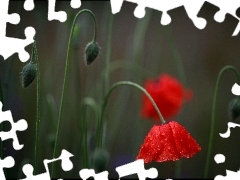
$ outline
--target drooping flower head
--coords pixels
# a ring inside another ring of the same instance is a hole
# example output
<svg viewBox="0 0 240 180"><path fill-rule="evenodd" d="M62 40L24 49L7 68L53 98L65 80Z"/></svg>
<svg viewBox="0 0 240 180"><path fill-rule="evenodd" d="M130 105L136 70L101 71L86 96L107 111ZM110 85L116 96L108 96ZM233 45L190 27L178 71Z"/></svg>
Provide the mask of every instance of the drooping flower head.
<svg viewBox="0 0 240 180"><path fill-rule="evenodd" d="M93 42L88 43L85 49L85 60L87 65L90 65L97 57L99 53L99 47L96 42L92 41Z"/></svg>
<svg viewBox="0 0 240 180"><path fill-rule="evenodd" d="M201 148L193 138L186 130L185 128L176 122L172 121L162 125L154 125L146 137L142 146L136 159L143 159L144 163L148 163L152 161L160 162L169 161L174 161L178 160L182 157L190 158L191 157L201 150Z"/></svg>
<svg viewBox="0 0 240 180"><path fill-rule="evenodd" d="M181 109L184 102L187 101L191 100L192 96L192 91L184 88L183 86L178 80L171 76L167 74L162 74L156 79L151 79L146 81L144 87L152 97L157 105L162 114L165 119L168 119L176 115ZM151 102L149 100L144 94L143 96L143 102L142 107L141 114L143 118L151 118L159 121L159 117Z"/></svg>

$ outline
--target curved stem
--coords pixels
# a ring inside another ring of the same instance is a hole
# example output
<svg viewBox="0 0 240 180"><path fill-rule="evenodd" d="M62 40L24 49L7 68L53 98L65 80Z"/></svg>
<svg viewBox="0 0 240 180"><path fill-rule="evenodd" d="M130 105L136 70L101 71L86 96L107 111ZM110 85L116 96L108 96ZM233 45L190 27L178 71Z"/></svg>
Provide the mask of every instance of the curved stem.
<svg viewBox="0 0 240 180"><path fill-rule="evenodd" d="M152 71L149 71L144 68L138 64L134 62L124 60L124 59L122 60L118 59L120 60L115 60L110 63L108 72L110 77L111 77L111 74L118 70L122 69L126 70L130 70L129 72L135 73L136 75L141 76L144 78L153 76L153 75ZM98 82L96 86L97 87L93 89L90 94L99 94L101 85L104 80L105 74L106 69L104 69L100 74Z"/></svg>
<svg viewBox="0 0 240 180"><path fill-rule="evenodd" d="M134 87L140 90L148 97L158 114L163 125L164 124L166 123L161 113L153 99L149 93L141 86L136 83L128 81L120 81L112 85L106 95L105 95L101 110L101 114L100 118L98 122L97 133L97 147L100 148L102 147L102 135L103 117L104 111L106 107L108 100L109 97L113 90L117 87L123 85L129 85Z"/></svg>
<svg viewBox="0 0 240 180"><path fill-rule="evenodd" d="M37 80L37 109L36 126L36 132L35 149L35 155L34 170L34 174L38 174L38 160L39 154L38 156L39 152L39 133L40 117L40 75L39 64L37 50L36 44L36 40L34 40L33 47L34 48L33 51L33 58L31 60L32 63L32 60L35 56L36 64Z"/></svg>
<svg viewBox="0 0 240 180"><path fill-rule="evenodd" d="M79 11L75 17L72 25L69 39L68 44L67 53L66 62L64 78L62 92L61 100L60 105L59 115L57 129L55 143L53 155L53 158L57 157L56 156L58 145L59 134L61 122L62 120L62 114L64 101L65 89L67 80L67 76L69 69L69 64L70 48L71 46L73 33L77 18L79 17L79 15L85 12L89 13L93 18L94 22L95 29L94 33L94 37L93 41L95 42L96 40L97 28L95 15L92 12L92 11L86 9L82 9L84 10ZM55 175L55 163L53 163L52 168L52 172L51 174L53 179Z"/></svg>
<svg viewBox="0 0 240 180"><path fill-rule="evenodd" d="M90 97L85 97L81 102L82 105L86 105L92 108L96 116L96 120L98 117L99 113L99 109L98 105L94 99Z"/></svg>
<svg viewBox="0 0 240 180"><path fill-rule="evenodd" d="M213 140L215 124L215 116L216 112L217 96L218 94L220 81L223 74L226 70L232 70L235 74L239 83L240 83L240 74L236 67L235 67L231 65L226 65L228 66L223 67L219 73L218 75L216 84L213 98L213 102L211 116L211 127L209 141L207 155L205 169L204 174L204 178L206 178L208 177L209 169L210 158L212 149Z"/></svg>

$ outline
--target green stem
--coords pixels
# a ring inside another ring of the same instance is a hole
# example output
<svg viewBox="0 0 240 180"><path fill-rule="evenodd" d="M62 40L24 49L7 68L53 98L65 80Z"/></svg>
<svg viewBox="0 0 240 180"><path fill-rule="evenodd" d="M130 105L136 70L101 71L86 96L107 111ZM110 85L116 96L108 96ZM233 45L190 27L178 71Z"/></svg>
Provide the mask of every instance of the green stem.
<svg viewBox="0 0 240 180"><path fill-rule="evenodd" d="M88 168L88 153L87 138L87 125L86 110L86 105L83 105L81 111L82 112L81 115L82 129L83 135L82 139L83 138L82 152L82 156L81 156L83 167L81 168Z"/></svg>
<svg viewBox="0 0 240 180"><path fill-rule="evenodd" d="M217 96L218 94L220 81L223 74L226 70L232 70L235 74L239 83L240 83L240 74L236 67L235 67L231 65L226 65L228 66L223 67L219 73L218 75L216 84L213 98L213 102L211 116L211 127L209 141L207 155L205 169L204 174L204 178L206 178L208 177L209 169L210 159L212 148L214 132L215 124L216 104L217 106Z"/></svg>
<svg viewBox="0 0 240 180"><path fill-rule="evenodd" d="M35 155L34 170L34 174L38 174L38 160L39 154L38 156L39 152L39 134L40 118L40 74L39 63L37 50L36 43L36 39L33 44L33 49L34 47L33 54L34 54L33 57L35 57L36 63L37 80L37 109L36 126L36 132L35 149Z"/></svg>
<svg viewBox="0 0 240 180"><path fill-rule="evenodd" d="M81 158L82 156L83 162L83 168L87 168L89 167L88 160L88 148L87 133L87 129L88 125L86 115L86 107L88 106L92 108L95 114L97 120L99 116L99 108L97 104L94 99L93 99L89 97L85 97L81 102L82 107L83 105L82 113L83 111L82 116L84 118L81 118L82 125L83 139L83 152Z"/></svg>
<svg viewBox="0 0 240 180"><path fill-rule="evenodd" d="M114 16L110 13L108 22L108 26L107 41L107 46L106 61L105 78L105 92L107 92L109 88L110 80L110 63L112 42L112 38L113 24L113 18Z"/></svg>
<svg viewBox="0 0 240 180"><path fill-rule="evenodd" d="M81 102L82 105L86 105L92 108L96 116L96 119L98 119L99 113L99 107L95 100L93 98L89 97L85 97Z"/></svg>
<svg viewBox="0 0 240 180"><path fill-rule="evenodd" d="M129 60L131 60L140 65L144 67L144 62L143 60L145 49L146 44L144 39L145 39L150 22L151 22L153 11L152 9L149 9L147 13L143 19L139 19L136 26L134 31L133 42L133 47L128 51L133 53ZM115 107L118 108L118 112L120 112L113 121L113 126L117 127L116 124L120 124L121 121L123 116L124 116L124 112L126 107L122 106L120 107ZM138 146L140 142L134 138L131 138L130 140L132 148L130 149L131 153L134 154L139 151L138 150ZM136 127L136 132L134 132L140 136L140 137L144 137L143 128L140 127L141 125L136 118L133 123ZM125 101L130 98L131 94L131 91L127 92L125 91L117 98L122 99L120 98L124 99L116 102L120 102L119 104L123 103ZM131 78L136 82L140 84L142 84L143 79L140 78L142 77L138 75L136 76L132 76L128 75L127 79ZM134 99L136 103L137 101L136 108L137 109L139 109L141 104L139 101L140 99L138 95L134 94L133 95L133 101ZM114 142L114 138L111 143L113 144ZM114 132L114 128L112 132Z"/></svg>
<svg viewBox="0 0 240 180"><path fill-rule="evenodd" d="M122 69L126 70L130 70L129 72L135 73L137 75L142 77L143 78L149 77L153 76L153 75L152 71L148 71L148 70L139 65L134 62L123 60L115 60L111 62L109 68L109 76L116 71ZM93 93L97 95L101 94L100 91L101 85L102 87L102 82L104 81L105 73L105 68L100 74L98 82L96 86L97 87L93 89L90 94L94 94Z"/></svg>
<svg viewBox="0 0 240 180"><path fill-rule="evenodd" d="M58 145L59 134L61 122L62 120L62 114L64 101L66 82L67 84L67 76L69 69L69 64L70 48L72 43L72 39L73 33L77 18L80 17L78 16L84 12L88 13L93 17L94 23L94 35L93 42L97 41L96 40L97 28L95 15L92 12L92 11L86 9L82 9L84 10L79 11L75 17L72 25L69 39L68 44L67 53L66 62L64 78L62 92L61 100L60 105L59 116L58 120L56 136L54 150L53 154L53 158L57 157L56 156ZM52 167L52 171L51 173L53 179L55 175L55 163L53 163Z"/></svg>
<svg viewBox="0 0 240 180"><path fill-rule="evenodd" d="M117 87L123 85L129 85L134 87L142 91L149 99L157 112L159 117L160 117L161 123L164 124L166 123L161 113L153 99L149 93L141 86L136 83L128 81L120 81L112 85L106 95L105 95L101 110L101 114L100 118L98 122L97 133L97 146L98 148L102 148L102 136L103 118L104 110L105 110L109 97L113 90Z"/></svg>
<svg viewBox="0 0 240 180"><path fill-rule="evenodd" d="M105 94L108 90L110 86L110 62L112 47L112 40L113 24L113 16L114 18L113 14L109 11L107 12L110 12L110 13L108 17L108 26L107 35L107 39L106 60L105 76L105 80L104 84L105 84L104 92ZM111 5L107 4L106 5L110 8L110 6Z"/></svg>

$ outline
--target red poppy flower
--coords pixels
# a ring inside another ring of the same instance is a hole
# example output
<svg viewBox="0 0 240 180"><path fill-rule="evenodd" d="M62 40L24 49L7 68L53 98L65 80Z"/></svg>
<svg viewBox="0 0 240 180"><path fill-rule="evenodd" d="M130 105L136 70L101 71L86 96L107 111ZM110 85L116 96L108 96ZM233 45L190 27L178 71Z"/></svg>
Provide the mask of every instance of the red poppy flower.
<svg viewBox="0 0 240 180"><path fill-rule="evenodd" d="M161 125L154 125L146 137L143 144L137 157L137 159L143 159L144 163L148 163L152 161L153 160L157 162L169 161L170 160L174 161L178 160L182 157L190 158L191 157L195 154L201 150L201 148L197 143L186 130L185 128L176 122L175 121L171 121L171 122Z"/></svg>
<svg viewBox="0 0 240 180"><path fill-rule="evenodd" d="M177 114L180 110L185 100L186 101L190 101L193 95L191 90L186 90L183 86L178 80L171 76L167 74L163 74L158 77L158 79L151 79L147 81L146 82L144 86L144 87L154 100L162 114L165 119L172 117ZM143 95L143 103L142 107L141 114L143 118L151 118L159 121L159 117L155 109L146 95Z"/></svg>

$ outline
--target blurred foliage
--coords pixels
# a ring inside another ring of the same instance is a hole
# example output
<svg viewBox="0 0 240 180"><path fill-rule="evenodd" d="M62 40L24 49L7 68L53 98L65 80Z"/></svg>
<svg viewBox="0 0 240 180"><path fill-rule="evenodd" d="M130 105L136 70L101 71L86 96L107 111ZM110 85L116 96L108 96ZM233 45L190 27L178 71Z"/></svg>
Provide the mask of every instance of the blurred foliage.
<svg viewBox="0 0 240 180"><path fill-rule="evenodd" d="M146 16L138 20L133 14L136 5L124 1L121 11L114 16L114 24L113 28L110 67L119 62L120 66L110 73L110 85L121 80L129 80L143 85L144 81L149 78L154 78L164 71L183 81L176 60L180 56L186 79L186 86L193 90L194 94L193 100L184 106L181 112L174 120L179 121L198 142L203 150L191 159L181 159L182 168L181 173L181 178L199 178L203 177L210 127L211 110L214 88L218 73L223 66L230 64L240 68L239 54L240 44L239 36L235 37L231 36L238 22L232 16L222 23L217 23L213 19L216 9L209 5L200 11L201 16L207 18L208 24L204 30L197 29L186 15L185 10L181 7L171 11L172 21L168 27L160 24L161 13L150 9L146 9ZM9 13L21 12L21 22L17 25L7 24L7 36L24 38L24 29L28 26L33 26L36 30L36 35L41 76L41 118L40 137L39 172L45 172L42 159L51 159L53 152L54 134L56 133L57 119L61 95L68 41L72 20L79 9L71 9L69 1L57 1L56 6L56 11L63 10L68 13L68 20L64 23L55 20L47 21L47 1L35 1L35 10L28 12L24 10L20 2L11 1ZM111 14L110 2L97 1L83 1L80 9L90 9L96 14L98 30L97 40L100 50L98 57L90 66L86 66L84 60L84 48L93 36L93 25L91 17L83 14L78 20L79 35L74 36L74 45L72 49L69 78L66 90L67 94L63 111L63 122L60 135L59 148L65 149L74 154L73 160L74 166L73 170L69 172L63 172L58 164L58 176L62 178L79 177L79 171L82 167L80 158L82 142L81 134L80 103L81 99L90 96L101 104L105 91L103 74L106 66L107 38L108 19ZM141 98L142 94L133 88L123 87L116 90L110 97L105 122L105 145L110 155L109 166L109 177L117 177L115 167L134 161L144 138L150 129L156 122L150 120L143 120L140 116ZM11 141L5 141L5 155L12 155L16 162L13 168L7 170L8 178L19 178L25 176L20 172L24 161L33 164L35 132L36 106L36 80L26 89L21 88L20 73L24 65L15 54L6 61L0 60L0 75L6 110L11 110L15 121L23 118L27 120L29 126L26 131L18 133L19 141L25 147L20 151L15 151L11 145ZM239 139L239 129L233 129L230 138L222 139L218 134L227 131L228 114L227 112L229 103L234 97L230 90L236 79L234 75L226 73L221 82L217 108L215 137L213 145L213 152L210 164L210 176L214 177L218 174L225 174L226 169L237 171L239 167L239 158L238 154L240 147L238 143ZM175 162L154 163L146 164L146 168L157 167L160 178L174 178ZM91 148L94 142L95 128L95 115L89 107L86 114L88 122L88 142ZM216 153L224 154L227 161L223 164L216 164L213 159ZM25 49L31 54L31 45ZM89 154L94 153L90 147Z"/></svg>

